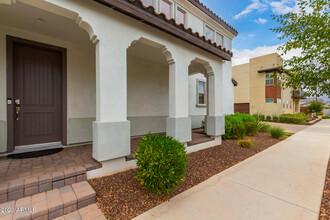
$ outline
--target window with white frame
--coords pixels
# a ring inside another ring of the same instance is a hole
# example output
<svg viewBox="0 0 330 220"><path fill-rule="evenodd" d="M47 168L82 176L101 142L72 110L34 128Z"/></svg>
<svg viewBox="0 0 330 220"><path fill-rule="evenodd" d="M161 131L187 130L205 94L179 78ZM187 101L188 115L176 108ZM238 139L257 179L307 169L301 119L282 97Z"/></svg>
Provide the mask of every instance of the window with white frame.
<svg viewBox="0 0 330 220"><path fill-rule="evenodd" d="M154 1L155 0L142 0L143 5L147 7L148 6L153 6L154 7L155 6Z"/></svg>
<svg viewBox="0 0 330 220"><path fill-rule="evenodd" d="M277 103L281 103L281 99L279 98L277 98Z"/></svg>
<svg viewBox="0 0 330 220"><path fill-rule="evenodd" d="M283 100L283 108L285 108L285 100Z"/></svg>
<svg viewBox="0 0 330 220"><path fill-rule="evenodd" d="M272 74L266 74L266 86L273 85L274 85L274 79Z"/></svg>
<svg viewBox="0 0 330 220"><path fill-rule="evenodd" d="M274 103L274 99L272 98L267 98L266 101L266 103Z"/></svg>
<svg viewBox="0 0 330 220"><path fill-rule="evenodd" d="M161 0L161 12L165 14L168 19L170 19L172 16L172 2L171 2L167 0Z"/></svg>
<svg viewBox="0 0 330 220"><path fill-rule="evenodd" d="M186 12L182 9L178 7L177 6L176 15L176 22L179 24L185 24L186 16Z"/></svg>
<svg viewBox="0 0 330 220"><path fill-rule="evenodd" d="M210 39L213 43L214 41L214 35L215 31L210 27L206 25L205 28L205 35L206 39Z"/></svg>
<svg viewBox="0 0 330 220"><path fill-rule="evenodd" d="M216 35L216 43L219 45L223 45L224 37L218 33Z"/></svg>
<svg viewBox="0 0 330 220"><path fill-rule="evenodd" d="M197 82L197 105L206 105L206 82L204 80L198 79Z"/></svg>
<svg viewBox="0 0 330 220"><path fill-rule="evenodd" d="M286 108L289 108L289 105L287 100Z"/></svg>

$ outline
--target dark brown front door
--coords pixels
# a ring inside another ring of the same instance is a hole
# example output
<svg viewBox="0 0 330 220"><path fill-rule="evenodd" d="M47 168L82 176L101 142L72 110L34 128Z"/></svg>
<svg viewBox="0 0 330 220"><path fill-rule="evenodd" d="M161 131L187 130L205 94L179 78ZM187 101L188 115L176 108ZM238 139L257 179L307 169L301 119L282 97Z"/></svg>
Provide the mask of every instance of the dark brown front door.
<svg viewBox="0 0 330 220"><path fill-rule="evenodd" d="M14 146L26 145L61 141L62 129L62 53L46 48L18 43L13 43L13 81L14 89L13 93L14 139Z"/></svg>

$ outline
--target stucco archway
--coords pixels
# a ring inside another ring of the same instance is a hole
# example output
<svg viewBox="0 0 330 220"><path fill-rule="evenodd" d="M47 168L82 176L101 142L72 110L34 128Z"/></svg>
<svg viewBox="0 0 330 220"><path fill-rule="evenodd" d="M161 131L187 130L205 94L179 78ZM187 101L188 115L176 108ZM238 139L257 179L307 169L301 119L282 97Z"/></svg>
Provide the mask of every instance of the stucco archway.
<svg viewBox="0 0 330 220"><path fill-rule="evenodd" d="M191 62L188 68L189 82L189 115L191 119L192 123L192 128L195 129L202 127L202 121L204 121L206 125L206 119L209 114L210 103L209 101L212 96L209 89L210 85L209 82L214 74L213 69L210 64L206 61L199 58L194 58Z"/></svg>
<svg viewBox="0 0 330 220"><path fill-rule="evenodd" d="M175 62L172 55L165 46L149 40L144 37L134 41L127 49L127 117L131 125L131 137L138 137L147 134L148 132L165 134L166 130L166 120L169 115L169 66ZM132 144L132 148L135 143L133 139Z"/></svg>

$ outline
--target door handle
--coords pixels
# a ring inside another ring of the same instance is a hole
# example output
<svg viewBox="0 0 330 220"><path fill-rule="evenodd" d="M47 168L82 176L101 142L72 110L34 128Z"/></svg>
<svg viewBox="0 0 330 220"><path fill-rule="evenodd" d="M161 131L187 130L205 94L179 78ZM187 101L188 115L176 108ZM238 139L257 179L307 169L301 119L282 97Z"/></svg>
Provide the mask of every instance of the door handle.
<svg viewBox="0 0 330 220"><path fill-rule="evenodd" d="M20 108L18 105L16 108L16 121L19 121L20 117Z"/></svg>

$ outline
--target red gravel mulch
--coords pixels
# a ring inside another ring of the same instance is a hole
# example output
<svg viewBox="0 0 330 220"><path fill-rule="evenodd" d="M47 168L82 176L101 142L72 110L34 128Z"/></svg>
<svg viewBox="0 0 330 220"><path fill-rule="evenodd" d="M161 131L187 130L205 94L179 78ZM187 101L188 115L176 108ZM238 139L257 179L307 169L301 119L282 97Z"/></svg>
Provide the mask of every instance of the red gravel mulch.
<svg viewBox="0 0 330 220"><path fill-rule="evenodd" d="M133 178L136 173L136 169L131 170L115 174L110 176L89 180L89 182L96 191L97 203L107 219L131 219L168 200L174 196L202 182L228 168L281 141L280 140L271 138L269 134L265 133L259 133L252 137L256 144L256 148L252 149L246 149L238 146L237 140L224 140L222 145L199 151L188 155L189 160L186 177L185 181L179 185L172 195L163 194L161 195L144 190L139 181Z"/></svg>
<svg viewBox="0 0 330 220"><path fill-rule="evenodd" d="M321 220L329 220L330 218L330 157L329 159L327 171L325 183L323 196L321 206L319 218Z"/></svg>

